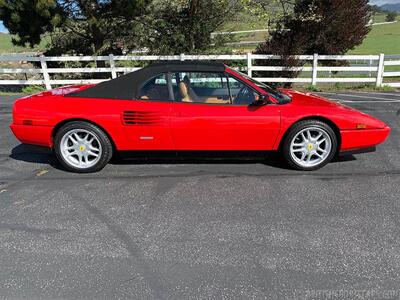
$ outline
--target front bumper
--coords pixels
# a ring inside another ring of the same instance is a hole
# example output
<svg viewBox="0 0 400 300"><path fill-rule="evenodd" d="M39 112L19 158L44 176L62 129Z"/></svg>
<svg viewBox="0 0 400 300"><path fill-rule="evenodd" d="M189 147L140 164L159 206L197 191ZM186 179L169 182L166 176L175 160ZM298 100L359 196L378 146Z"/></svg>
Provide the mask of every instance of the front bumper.
<svg viewBox="0 0 400 300"><path fill-rule="evenodd" d="M53 127L45 126L40 126L22 125L10 124L10 128L17 139L23 143L48 147L52 147L52 135Z"/></svg>
<svg viewBox="0 0 400 300"><path fill-rule="evenodd" d="M341 143L340 152L359 151L357 150L372 148L384 142L387 138L391 130L387 125L386 127L379 129L350 130L343 130L339 133L341 133Z"/></svg>

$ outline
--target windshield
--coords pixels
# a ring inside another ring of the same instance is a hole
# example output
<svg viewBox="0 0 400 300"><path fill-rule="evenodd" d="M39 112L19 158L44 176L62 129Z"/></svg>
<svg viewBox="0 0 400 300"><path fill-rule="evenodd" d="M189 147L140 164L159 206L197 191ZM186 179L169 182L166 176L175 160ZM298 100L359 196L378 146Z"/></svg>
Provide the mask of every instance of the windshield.
<svg viewBox="0 0 400 300"><path fill-rule="evenodd" d="M283 93L274 88L271 87L265 84L255 80L252 78L241 72L237 72L251 82L256 85L270 95L276 99L280 104L284 104L289 103L291 102L291 98L290 96Z"/></svg>

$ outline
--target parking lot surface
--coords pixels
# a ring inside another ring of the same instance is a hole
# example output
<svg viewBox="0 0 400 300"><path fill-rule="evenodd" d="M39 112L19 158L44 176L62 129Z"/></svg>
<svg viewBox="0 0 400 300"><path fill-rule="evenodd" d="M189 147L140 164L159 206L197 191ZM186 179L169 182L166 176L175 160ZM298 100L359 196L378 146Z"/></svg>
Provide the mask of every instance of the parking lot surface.
<svg viewBox="0 0 400 300"><path fill-rule="evenodd" d="M62 171L50 154L21 145L13 136L8 127L11 120L11 106L15 97L0 97L0 298L15 299L27 298L52 299L188 299L228 299L237 298L250 299L399 299L400 290L400 93L376 93L322 94L384 120L393 129L389 139L373 153L340 158L317 172L305 173L289 170L276 159L241 161L141 161L112 163L99 173L80 175Z"/></svg>

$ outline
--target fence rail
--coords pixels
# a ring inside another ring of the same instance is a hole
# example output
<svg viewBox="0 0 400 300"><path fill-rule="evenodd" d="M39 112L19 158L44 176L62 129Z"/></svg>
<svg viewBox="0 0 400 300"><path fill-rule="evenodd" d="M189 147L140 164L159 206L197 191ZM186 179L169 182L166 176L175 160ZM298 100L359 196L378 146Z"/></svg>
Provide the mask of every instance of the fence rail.
<svg viewBox="0 0 400 300"><path fill-rule="evenodd" d="M53 57L18 55L6 55L0 56L0 65L12 62L26 62L38 67L16 68L0 68L0 74L24 74L26 79L0 79L0 85L45 85L46 89L51 89L53 85L60 85L90 83L97 83L108 79L52 79L53 74L109 73L111 78L116 78L118 75L138 70L138 67L129 67L117 66L117 62L126 61L197 60L216 60L223 61L228 64L232 61L242 61L249 76L253 77L255 72L277 71L275 72L292 71L301 72L299 77L295 78L275 77L255 77L254 79L264 82L285 83L289 82L310 84L315 86L319 83L375 83L377 87L385 85L395 87L400 87L400 67L396 69L396 66L400 66L400 55L354 55L301 55L293 56L294 59L305 61L304 67L292 67L260 65L259 60L278 60L282 57L275 55L263 55L249 53L237 55L185 55L185 54L169 56L140 55L118 56L111 55L105 56L67 56ZM58 68L48 67L48 63L55 62L101 62L109 65L104 67L72 67ZM326 61L339 61L349 61L350 66L326 66ZM352 76L336 77L332 75L336 72L353 75ZM29 79L27 75L41 76L41 79L33 78ZM324 60L324 66L319 65Z"/></svg>

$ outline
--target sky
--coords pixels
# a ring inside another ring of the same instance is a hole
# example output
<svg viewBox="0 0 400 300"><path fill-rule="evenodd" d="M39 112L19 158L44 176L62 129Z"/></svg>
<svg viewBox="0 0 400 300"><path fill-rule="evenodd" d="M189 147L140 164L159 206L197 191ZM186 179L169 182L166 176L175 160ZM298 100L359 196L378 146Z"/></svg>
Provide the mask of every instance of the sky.
<svg viewBox="0 0 400 300"><path fill-rule="evenodd" d="M2 22L0 20L0 32L7 32L7 30L4 26Z"/></svg>
<svg viewBox="0 0 400 300"><path fill-rule="evenodd" d="M382 5L388 3L399 3L400 1L400 0L370 0L370 3L376 5ZM6 29L1 21L0 22L0 32L2 32L7 33L7 29Z"/></svg>
<svg viewBox="0 0 400 300"><path fill-rule="evenodd" d="M399 3L400 1L398 0L371 0L370 3L376 5L391 4L395 3Z"/></svg>

